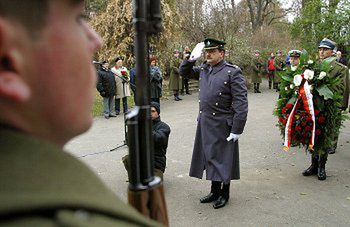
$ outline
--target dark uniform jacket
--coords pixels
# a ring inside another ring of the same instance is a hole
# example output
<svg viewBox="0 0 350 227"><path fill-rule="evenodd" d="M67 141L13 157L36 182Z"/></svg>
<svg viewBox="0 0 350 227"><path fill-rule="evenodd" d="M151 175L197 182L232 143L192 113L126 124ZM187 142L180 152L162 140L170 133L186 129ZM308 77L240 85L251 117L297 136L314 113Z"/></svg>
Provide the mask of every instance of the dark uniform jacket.
<svg viewBox="0 0 350 227"><path fill-rule="evenodd" d="M233 179L240 179L239 164L239 156L238 141L235 142L226 140L230 133L238 134L242 134L247 118L248 106L246 82L239 68L228 63L224 60L212 67L207 64L203 64L199 67L194 67L194 62L190 62L185 59L180 66L180 73L183 75L190 75L194 78L199 79L199 111L197 128L190 170L190 176L202 179L203 171L206 170L206 179L214 181L228 182Z"/></svg>
<svg viewBox="0 0 350 227"><path fill-rule="evenodd" d="M158 224L147 220L135 210L121 201L99 180L97 176L80 161L53 145L39 139L13 130L0 127L0 226L24 226L28 227L57 226L96 226L100 227L119 226L154 226Z"/></svg>
<svg viewBox="0 0 350 227"><path fill-rule="evenodd" d="M115 78L114 74L110 71L108 71L105 69L101 67L100 71L99 69L98 72L98 78L97 85L96 87L102 97L111 97L115 95L116 91L116 85Z"/></svg>
<svg viewBox="0 0 350 227"><path fill-rule="evenodd" d="M169 126L165 123L161 121L160 117L152 121L152 127L154 142L154 148L155 164L155 168L160 170L163 172L165 171L166 163L166 153L168 145L168 141L169 137L171 131Z"/></svg>

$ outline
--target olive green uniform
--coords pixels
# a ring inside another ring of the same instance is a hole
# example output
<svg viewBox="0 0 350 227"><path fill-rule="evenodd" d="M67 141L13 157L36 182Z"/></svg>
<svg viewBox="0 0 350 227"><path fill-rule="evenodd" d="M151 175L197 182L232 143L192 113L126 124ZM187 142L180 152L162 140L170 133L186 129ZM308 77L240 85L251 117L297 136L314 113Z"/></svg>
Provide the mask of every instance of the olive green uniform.
<svg viewBox="0 0 350 227"><path fill-rule="evenodd" d="M343 102L341 108L344 110L348 107L349 103L349 92L350 88L349 77L349 71L347 67L342 64L338 62L337 62L335 57L330 57L333 58L330 63L330 67L329 76L332 77L337 77L341 78L339 85L337 87L337 92L339 92L343 97ZM339 138L339 132L334 136L333 141L333 149L335 150L337 146L338 136ZM323 152L326 154L327 156L327 152Z"/></svg>
<svg viewBox="0 0 350 227"><path fill-rule="evenodd" d="M101 227L116 226L157 226L158 223L148 220L139 214L131 207L125 204L120 200L109 190L105 186L92 171L85 166L82 162L55 146L35 137L0 126L0 148L1 152L0 165L0 226L21 226L32 227L51 226L97 226Z"/></svg>
<svg viewBox="0 0 350 227"><path fill-rule="evenodd" d="M263 62L261 58L256 57L256 58L253 59L252 65L254 73L252 77L252 83L262 83L262 78L263 66Z"/></svg>
<svg viewBox="0 0 350 227"><path fill-rule="evenodd" d="M275 89L279 90L278 89L279 84L281 81L281 79L283 74L283 70L285 66L285 63L282 57L276 57L275 60L276 74L275 72L274 85Z"/></svg>

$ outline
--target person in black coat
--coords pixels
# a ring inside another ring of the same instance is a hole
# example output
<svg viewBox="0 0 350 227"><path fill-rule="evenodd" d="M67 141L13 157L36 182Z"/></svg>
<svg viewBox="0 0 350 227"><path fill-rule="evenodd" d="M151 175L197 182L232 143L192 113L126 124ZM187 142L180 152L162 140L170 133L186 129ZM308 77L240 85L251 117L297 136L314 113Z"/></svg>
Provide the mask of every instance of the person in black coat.
<svg viewBox="0 0 350 227"><path fill-rule="evenodd" d="M98 76L97 89L102 97L103 97L103 106L104 108L103 113L105 118L107 119L110 117L116 117L116 115L114 112L115 106L114 101L114 97L116 90L116 85L114 75L109 69L108 67L109 65L107 61L102 62L102 66L98 71Z"/></svg>
<svg viewBox="0 0 350 227"><path fill-rule="evenodd" d="M160 107L159 103L155 102L151 102L150 106L151 106L152 129L153 142L154 146L154 171L155 175L159 177L163 180L163 175L165 171L166 165L166 155L168 144L169 137L171 130L169 126L165 122L161 121L160 116ZM128 155L125 155L122 159L127 172L129 168L129 164Z"/></svg>

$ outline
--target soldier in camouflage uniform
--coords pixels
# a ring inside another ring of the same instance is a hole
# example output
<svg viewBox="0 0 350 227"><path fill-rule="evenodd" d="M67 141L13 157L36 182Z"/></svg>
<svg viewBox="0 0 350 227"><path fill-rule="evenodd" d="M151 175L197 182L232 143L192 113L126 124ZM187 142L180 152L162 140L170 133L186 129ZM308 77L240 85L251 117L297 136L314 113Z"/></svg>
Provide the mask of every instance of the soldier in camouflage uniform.
<svg viewBox="0 0 350 227"><path fill-rule="evenodd" d="M262 84L262 79L263 63L262 59L260 57L260 52L256 50L252 65L254 73L252 77L252 82L254 85L254 93L261 93L260 88L259 90L260 84L261 82Z"/></svg>

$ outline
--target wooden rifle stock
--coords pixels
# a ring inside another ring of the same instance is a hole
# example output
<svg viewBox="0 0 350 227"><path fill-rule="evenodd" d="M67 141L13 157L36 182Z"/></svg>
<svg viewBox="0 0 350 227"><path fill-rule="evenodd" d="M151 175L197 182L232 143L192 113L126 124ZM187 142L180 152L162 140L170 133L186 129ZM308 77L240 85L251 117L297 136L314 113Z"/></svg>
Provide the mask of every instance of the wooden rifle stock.
<svg viewBox="0 0 350 227"><path fill-rule="evenodd" d="M148 43L148 35L157 33L161 31L160 4L160 0L133 0L133 20L135 31L135 36L134 43L135 47L136 69L136 83L137 87L136 92L135 106L131 112L126 117L128 132L129 161L130 165L129 174L128 200L130 205L134 207L142 214L167 226L169 225L163 187L160 178L154 175L154 151L152 129L152 123L150 113L150 87Z"/></svg>
<svg viewBox="0 0 350 227"><path fill-rule="evenodd" d="M128 195L128 200L129 204L136 208L139 212L145 216L162 223L167 226L169 225L167 211L164 194L163 185L160 184L148 190L140 191L133 191L129 190Z"/></svg>

